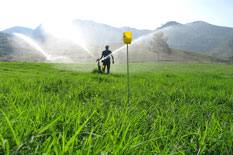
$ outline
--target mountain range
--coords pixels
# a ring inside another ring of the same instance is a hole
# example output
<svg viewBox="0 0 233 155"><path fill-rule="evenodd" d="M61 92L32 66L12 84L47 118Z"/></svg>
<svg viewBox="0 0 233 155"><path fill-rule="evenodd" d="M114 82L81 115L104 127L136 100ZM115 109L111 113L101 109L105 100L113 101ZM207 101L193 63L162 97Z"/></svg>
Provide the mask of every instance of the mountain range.
<svg viewBox="0 0 233 155"><path fill-rule="evenodd" d="M21 38L16 37L14 33L22 34L34 41L39 46L50 55L55 56L62 56L67 57L74 62L87 61L92 61L100 55L105 45L110 45L112 52L121 47L118 53L114 53L119 60L124 60L125 55L122 40L122 32L127 31L133 32L134 42L131 47L130 56L132 61L156 61L160 60L173 61L199 61L232 60L233 52L233 28L213 25L202 21L198 21L190 23L183 24L173 21L167 23L153 30L143 30L127 27L123 27L119 28L91 21L79 20L74 20L72 23L72 27L79 31L82 41L78 40L59 37L49 32L43 24L34 29L16 26L0 32L0 60L10 60L14 61L19 60L25 61L29 60L34 61L41 61L45 60L44 56L40 53L29 43ZM170 48L171 52L156 50L162 48L157 46L164 46L157 43L155 37L162 33L162 38ZM85 42L85 47L80 43ZM155 49L151 50L153 46Z"/></svg>

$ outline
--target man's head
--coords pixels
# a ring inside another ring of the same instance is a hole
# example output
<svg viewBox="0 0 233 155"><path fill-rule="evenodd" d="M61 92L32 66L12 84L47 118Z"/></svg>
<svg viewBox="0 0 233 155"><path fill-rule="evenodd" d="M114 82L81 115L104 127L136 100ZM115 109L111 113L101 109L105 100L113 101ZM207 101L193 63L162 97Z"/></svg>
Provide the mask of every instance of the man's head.
<svg viewBox="0 0 233 155"><path fill-rule="evenodd" d="M105 48L107 51L109 49L109 45L106 45Z"/></svg>

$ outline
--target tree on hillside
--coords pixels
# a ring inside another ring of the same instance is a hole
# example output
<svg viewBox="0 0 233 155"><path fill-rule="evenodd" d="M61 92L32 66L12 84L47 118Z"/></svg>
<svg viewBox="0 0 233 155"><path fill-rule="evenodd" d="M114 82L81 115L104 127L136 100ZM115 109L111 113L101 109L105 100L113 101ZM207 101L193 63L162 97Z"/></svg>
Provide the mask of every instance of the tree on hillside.
<svg viewBox="0 0 233 155"><path fill-rule="evenodd" d="M167 42L169 40L164 36L163 32L158 32L160 33L155 33L152 38L152 40L150 44L150 50L155 53L157 54L157 59L159 62L160 57L160 53L162 53L171 54L172 52Z"/></svg>
<svg viewBox="0 0 233 155"><path fill-rule="evenodd" d="M231 34L230 40L229 40L229 45L231 48L233 50L233 33ZM233 51L232 51L233 52Z"/></svg>
<svg viewBox="0 0 233 155"><path fill-rule="evenodd" d="M233 63L233 33L231 33L231 37L230 38L227 42L227 47L228 45L229 50L230 54L229 52L230 57L231 58L229 58L232 63Z"/></svg>

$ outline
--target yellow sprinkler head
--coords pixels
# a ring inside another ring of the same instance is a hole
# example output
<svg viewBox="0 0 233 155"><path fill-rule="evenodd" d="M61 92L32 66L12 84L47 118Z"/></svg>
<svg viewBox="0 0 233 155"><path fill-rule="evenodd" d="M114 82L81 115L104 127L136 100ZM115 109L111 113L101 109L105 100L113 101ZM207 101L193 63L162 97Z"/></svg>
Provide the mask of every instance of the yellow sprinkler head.
<svg viewBox="0 0 233 155"><path fill-rule="evenodd" d="M123 40L125 44L131 44L132 40L132 36L133 38L132 33L133 32L123 32Z"/></svg>

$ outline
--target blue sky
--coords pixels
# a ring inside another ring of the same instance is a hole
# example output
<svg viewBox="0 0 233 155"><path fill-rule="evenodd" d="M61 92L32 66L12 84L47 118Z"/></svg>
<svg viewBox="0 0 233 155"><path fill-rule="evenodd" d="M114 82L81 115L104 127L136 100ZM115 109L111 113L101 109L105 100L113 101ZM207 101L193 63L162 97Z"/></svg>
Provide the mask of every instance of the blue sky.
<svg viewBox="0 0 233 155"><path fill-rule="evenodd" d="M177 21L183 23L188 23L193 21L202 20L217 25L233 27L233 0L1 0L0 19L0 30L17 25L34 28L41 23L54 23L53 24L61 22L63 23L75 19L91 20L119 27L123 26L127 26L144 29L154 29L162 24L166 23L168 21Z"/></svg>
<svg viewBox="0 0 233 155"><path fill-rule="evenodd" d="M194 7L193 15L197 17L195 18L200 18L200 20L204 20L210 22L214 24L221 25L229 26L233 27L233 1L231 0L195 0L197 1L193 1L193 9Z"/></svg>

